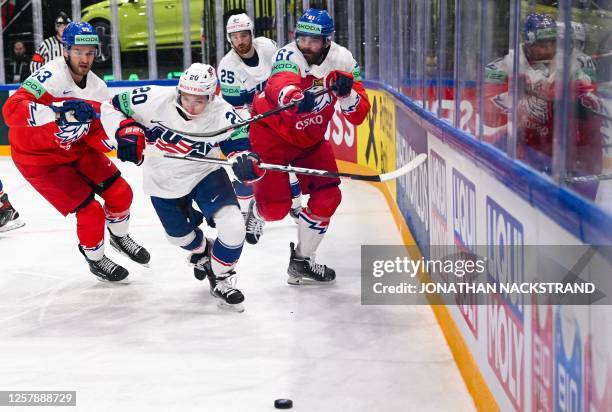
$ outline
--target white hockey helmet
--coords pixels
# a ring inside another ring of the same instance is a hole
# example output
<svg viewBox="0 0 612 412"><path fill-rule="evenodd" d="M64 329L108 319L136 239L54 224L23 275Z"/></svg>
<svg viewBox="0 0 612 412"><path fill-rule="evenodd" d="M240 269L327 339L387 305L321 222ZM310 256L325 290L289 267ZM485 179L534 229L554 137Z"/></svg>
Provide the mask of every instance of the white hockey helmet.
<svg viewBox="0 0 612 412"><path fill-rule="evenodd" d="M197 63L193 63L180 77L177 87L177 98L176 103L177 107L189 116L193 117L193 115L185 111L181 104L180 97L182 93L194 95L208 96L208 101L213 100L217 89L217 78L215 70L213 67L207 64Z"/></svg>
<svg viewBox="0 0 612 412"><path fill-rule="evenodd" d="M233 33L243 31L250 31L252 38L254 38L254 26L252 21L248 15L244 13L243 13L230 16L227 22L226 29L226 36L227 40L231 45L231 40L230 36L232 32Z"/></svg>
<svg viewBox="0 0 612 412"><path fill-rule="evenodd" d="M584 46L586 41L586 33L585 28L583 24L578 22L573 21L571 22L572 32L572 38L574 42L578 49L584 50Z"/></svg>

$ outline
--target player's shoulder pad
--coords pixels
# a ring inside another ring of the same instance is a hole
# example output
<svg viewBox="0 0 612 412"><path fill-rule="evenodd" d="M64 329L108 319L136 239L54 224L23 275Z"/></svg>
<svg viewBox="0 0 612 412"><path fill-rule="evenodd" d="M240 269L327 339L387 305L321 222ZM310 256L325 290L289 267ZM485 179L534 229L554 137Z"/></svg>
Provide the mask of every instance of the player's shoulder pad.
<svg viewBox="0 0 612 412"><path fill-rule="evenodd" d="M254 43L259 50L270 51L274 52L278 49L277 44L274 40L268 38L263 36L261 36L254 39Z"/></svg>
<svg viewBox="0 0 612 412"><path fill-rule="evenodd" d="M111 100L114 108L119 111L127 117L132 117L134 114L146 112L148 107L153 103L158 102L169 94L171 93L175 93L175 88L173 87L150 85L152 86L144 86L121 92L115 95Z"/></svg>
<svg viewBox="0 0 612 412"><path fill-rule="evenodd" d="M217 96L209 103L212 110L208 111L207 116L212 117L220 118L224 118L229 121L233 119L227 118L231 116L225 114L232 113L236 114L241 121L242 119L238 114L233 106L220 96Z"/></svg>
<svg viewBox="0 0 612 412"><path fill-rule="evenodd" d="M111 92L107 85L105 81L92 71L89 71L87 79L87 88L91 96L91 100L102 102L107 100L112 97Z"/></svg>
<svg viewBox="0 0 612 412"><path fill-rule="evenodd" d="M37 100L46 93L56 97L62 97L62 93L66 90L72 90L73 85L69 84L72 80L64 59L61 56L50 61L34 72L20 86L33 95Z"/></svg>
<svg viewBox="0 0 612 412"><path fill-rule="evenodd" d="M306 69L308 65L304 57L295 44L295 42L292 42L277 50L273 58L273 63L271 73L273 75L282 72L290 72L298 75Z"/></svg>
<svg viewBox="0 0 612 412"><path fill-rule="evenodd" d="M361 76L361 72L359 67L351 52L346 48L332 41L328 54L326 59L332 59L332 65L334 69L340 70L352 73L355 80L360 81L362 80Z"/></svg>
<svg viewBox="0 0 612 412"><path fill-rule="evenodd" d="M234 49L232 48L229 52L222 57L219 63L217 70L218 74L222 69L222 68L235 67L238 62L238 56Z"/></svg>
<svg viewBox="0 0 612 412"><path fill-rule="evenodd" d="M486 83L504 83L507 79L509 74L507 65L505 60L508 60L508 55L497 59L489 63L485 67L485 74L484 79Z"/></svg>

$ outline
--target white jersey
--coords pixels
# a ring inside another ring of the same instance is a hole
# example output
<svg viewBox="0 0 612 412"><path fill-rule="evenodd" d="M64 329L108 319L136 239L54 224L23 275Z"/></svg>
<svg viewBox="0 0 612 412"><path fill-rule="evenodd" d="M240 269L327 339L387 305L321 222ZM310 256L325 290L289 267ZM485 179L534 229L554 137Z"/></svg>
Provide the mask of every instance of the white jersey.
<svg viewBox="0 0 612 412"><path fill-rule="evenodd" d="M48 106L52 103L72 99L79 99L88 101L98 111L101 103L110 97L110 93L105 82L91 71L86 75L85 87L81 88L73 80L70 70L62 56L52 60L36 71L27 79L23 83L21 87L31 93L38 101L30 103L28 122L30 126L41 126L54 122L56 118L55 112ZM92 125L91 123L84 123L79 125L64 125L58 126L59 131L53 131L57 138L64 142L67 147L89 133ZM105 136L101 134L99 138L104 145L108 146Z"/></svg>
<svg viewBox="0 0 612 412"><path fill-rule="evenodd" d="M530 88L524 91L545 103L544 95L554 93L554 85L556 69L561 63L559 58L554 58L548 62L529 62L526 57L522 46L521 45L519 57L519 74L524 77L526 82L525 86ZM512 76L514 57L514 50L509 50L508 54L488 64L485 69L485 82L491 84L502 84L507 82L508 78ZM574 57L572 60L570 76L572 80L577 80L587 83L591 83L591 79L586 75L582 69L578 59ZM505 110L509 112L511 105L511 96L506 91L493 99L493 103ZM551 99L555 96L546 96ZM537 96L542 95L541 99Z"/></svg>
<svg viewBox="0 0 612 412"><path fill-rule="evenodd" d="M221 92L225 100L236 107L242 107L251 103L255 94L263 90L267 80L270 75L273 62L273 57L277 49L276 43L265 37L258 37L253 40L253 45L258 57L258 64L255 66L249 66L238 54L234 49L230 50L220 61L218 69Z"/></svg>
<svg viewBox="0 0 612 412"><path fill-rule="evenodd" d="M596 81L596 66L591 56L588 55L582 51L578 49L574 49L573 54L578 62L582 70L592 81Z"/></svg>
<svg viewBox="0 0 612 412"><path fill-rule="evenodd" d="M76 85L73 79L69 68L65 61L64 57L57 57L46 64L32 74L28 79L42 87L39 91L31 90L38 99L45 90L54 98L62 100L69 99L80 99L99 102L103 102L111 97L106 83L90 70L86 78L85 88L81 88ZM33 86L34 90L37 87Z"/></svg>
<svg viewBox="0 0 612 412"><path fill-rule="evenodd" d="M323 79L331 72L337 70L348 72L353 74L355 81L362 81L359 67L351 52L344 47L332 41L328 52L323 62L319 65L314 64L310 66L298 48L295 41L290 43L278 50L274 60L287 60L294 63L298 66L301 77L304 78L311 76L317 79Z"/></svg>
<svg viewBox="0 0 612 412"><path fill-rule="evenodd" d="M165 126L178 130L189 131L194 133L215 131L242 120L231 105L219 97L209 102L203 114L189 121L180 115L176 106L176 87L148 86L124 92L114 97L112 102L105 102L102 107L102 122L109 136L114 136L121 120L129 116L147 128L147 147L144 163L144 192L151 196L174 199L187 195L206 175L222 167L218 165L164 158L163 153L199 155L210 157L219 157L220 153L219 143L228 139L234 133L230 132L208 138L186 137L168 130ZM120 110L116 109L118 104Z"/></svg>

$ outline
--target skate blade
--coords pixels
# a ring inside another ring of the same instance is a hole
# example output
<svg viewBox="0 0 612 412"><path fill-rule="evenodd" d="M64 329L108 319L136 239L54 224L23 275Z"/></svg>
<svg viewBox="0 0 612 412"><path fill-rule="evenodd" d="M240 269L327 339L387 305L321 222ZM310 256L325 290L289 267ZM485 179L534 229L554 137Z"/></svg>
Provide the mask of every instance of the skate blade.
<svg viewBox="0 0 612 412"><path fill-rule="evenodd" d="M128 277L118 281L112 281L96 276L97 280L102 283L108 285L126 285L130 284L130 278Z"/></svg>
<svg viewBox="0 0 612 412"><path fill-rule="evenodd" d="M304 277L297 277L290 275L289 274L287 281L287 283L294 286L307 285L309 286L314 285L320 285L325 286L335 284L335 279L333 280L324 282L318 281Z"/></svg>
<svg viewBox="0 0 612 412"><path fill-rule="evenodd" d="M222 297L217 296L211 289L210 293L213 298L217 301L217 307L224 310L228 311L232 311L236 312L241 313L245 311L245 309L242 303L234 304L230 304L226 302L225 301Z"/></svg>
<svg viewBox="0 0 612 412"><path fill-rule="evenodd" d="M245 308L242 303L234 304L228 304L227 302L223 301L218 301L217 303L217 307L222 310L234 312L241 313L245 311Z"/></svg>
<svg viewBox="0 0 612 412"><path fill-rule="evenodd" d="M25 226L25 222L22 221L18 219L17 219L8 223L4 226L0 227L0 233L6 232L20 228L24 226Z"/></svg>

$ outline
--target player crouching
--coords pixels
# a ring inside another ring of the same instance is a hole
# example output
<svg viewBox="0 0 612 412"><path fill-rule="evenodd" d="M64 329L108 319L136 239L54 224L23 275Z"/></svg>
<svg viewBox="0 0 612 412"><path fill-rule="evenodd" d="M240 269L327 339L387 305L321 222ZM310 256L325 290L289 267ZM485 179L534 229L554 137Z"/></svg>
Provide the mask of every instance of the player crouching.
<svg viewBox="0 0 612 412"><path fill-rule="evenodd" d="M190 252L189 261L194 267L194 275L199 280L209 279L211 293L218 301L220 307L243 311L244 296L236 286L236 274L234 268L241 254L245 237L244 221L228 174L221 166L213 164L206 165L163 157L164 153L184 153L218 158L221 152L228 157L236 157L238 166L247 155L242 152L250 148L247 132L242 129L213 137L189 139L168 129L197 132L217 130L242 120L231 105L221 99L215 99L217 79L214 67L196 62L183 73L176 88L156 86L138 88L117 95L102 106L102 121L106 130L116 136L119 159L139 164L144 161L144 191L148 195L171 243ZM210 227L216 227L219 236L214 240L207 239L199 227L205 217ZM143 155L146 140L148 146L146 159ZM195 200L199 211L192 206Z"/></svg>

